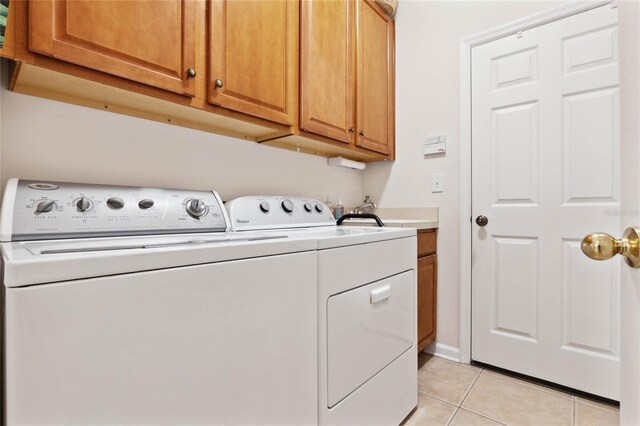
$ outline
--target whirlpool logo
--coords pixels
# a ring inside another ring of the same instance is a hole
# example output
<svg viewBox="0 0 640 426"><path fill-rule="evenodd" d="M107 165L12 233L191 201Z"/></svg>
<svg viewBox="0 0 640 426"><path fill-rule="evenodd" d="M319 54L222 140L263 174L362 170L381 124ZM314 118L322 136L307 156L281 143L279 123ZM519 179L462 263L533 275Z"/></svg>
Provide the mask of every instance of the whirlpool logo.
<svg viewBox="0 0 640 426"><path fill-rule="evenodd" d="M237 224L245 224L249 223L249 220L236 219Z"/></svg>

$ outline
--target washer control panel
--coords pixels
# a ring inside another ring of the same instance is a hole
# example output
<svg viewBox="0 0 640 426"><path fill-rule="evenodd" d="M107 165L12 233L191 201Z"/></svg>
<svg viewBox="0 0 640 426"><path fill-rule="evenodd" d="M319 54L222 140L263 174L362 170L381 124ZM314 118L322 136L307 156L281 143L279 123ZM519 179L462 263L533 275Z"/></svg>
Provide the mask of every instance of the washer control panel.
<svg viewBox="0 0 640 426"><path fill-rule="evenodd" d="M3 241L18 241L63 238L163 234L178 233L227 231L226 212L216 192L168 189L34 181L11 179L8 183L4 196L0 221Z"/></svg>
<svg viewBox="0 0 640 426"><path fill-rule="evenodd" d="M335 225L335 220L327 206L320 201L311 198L276 196L247 196L230 200L226 205L231 227L233 231L249 230L278 229Z"/></svg>

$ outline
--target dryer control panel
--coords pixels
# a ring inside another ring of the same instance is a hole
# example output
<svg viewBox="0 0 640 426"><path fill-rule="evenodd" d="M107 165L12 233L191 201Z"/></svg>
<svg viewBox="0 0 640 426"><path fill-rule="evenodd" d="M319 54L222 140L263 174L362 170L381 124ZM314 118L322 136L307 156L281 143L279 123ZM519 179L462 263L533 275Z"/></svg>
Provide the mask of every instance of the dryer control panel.
<svg viewBox="0 0 640 426"><path fill-rule="evenodd" d="M320 201L311 198L278 196L246 196L231 200L226 205L230 221L231 229L235 231L250 230L281 229L307 227L328 226L337 224L335 219L326 205Z"/></svg>
<svg viewBox="0 0 640 426"><path fill-rule="evenodd" d="M226 212L218 195L211 191L152 188L22 180L11 179L7 184L3 200L0 221L1 241L15 241L112 236L167 234L197 232L219 232L227 230Z"/></svg>

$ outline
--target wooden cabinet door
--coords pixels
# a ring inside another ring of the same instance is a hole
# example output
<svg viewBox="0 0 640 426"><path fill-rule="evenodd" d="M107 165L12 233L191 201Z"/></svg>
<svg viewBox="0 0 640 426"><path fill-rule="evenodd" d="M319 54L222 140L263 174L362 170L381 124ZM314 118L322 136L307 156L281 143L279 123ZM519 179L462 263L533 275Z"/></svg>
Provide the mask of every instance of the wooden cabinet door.
<svg viewBox="0 0 640 426"><path fill-rule="evenodd" d="M187 69L195 67L195 2L191 0L134 0L118 1L96 0L39 0L29 2L29 50L100 71L175 92L193 95L195 87L193 78L189 78ZM202 73L206 70L195 70Z"/></svg>
<svg viewBox="0 0 640 426"><path fill-rule="evenodd" d="M284 124L293 125L294 121L297 92L298 48L298 0L213 0L210 4L209 59L210 68L209 79L209 102L234 110Z"/></svg>
<svg viewBox="0 0 640 426"><path fill-rule="evenodd" d="M357 67L357 87L358 135L356 145L385 154L392 154L395 130L394 121L394 99L395 95L394 82L395 55L394 50L394 22L371 0L358 0Z"/></svg>
<svg viewBox="0 0 640 426"><path fill-rule="evenodd" d="M347 143L354 143L355 136L355 2L344 0L302 0L301 5L300 41L300 129Z"/></svg>
<svg viewBox="0 0 640 426"><path fill-rule="evenodd" d="M422 351L428 344L435 340L436 332L437 278L437 255L431 255L418 259L417 299L418 319L418 351Z"/></svg>

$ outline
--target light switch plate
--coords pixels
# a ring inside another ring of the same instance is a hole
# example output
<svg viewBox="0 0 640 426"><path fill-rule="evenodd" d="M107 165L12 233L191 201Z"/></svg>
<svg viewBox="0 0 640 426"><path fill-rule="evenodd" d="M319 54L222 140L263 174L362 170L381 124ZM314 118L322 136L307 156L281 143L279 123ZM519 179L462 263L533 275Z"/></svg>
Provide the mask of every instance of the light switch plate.
<svg viewBox="0 0 640 426"><path fill-rule="evenodd" d="M440 173L441 174L432 174L432 193L440 193L444 192L444 175Z"/></svg>

